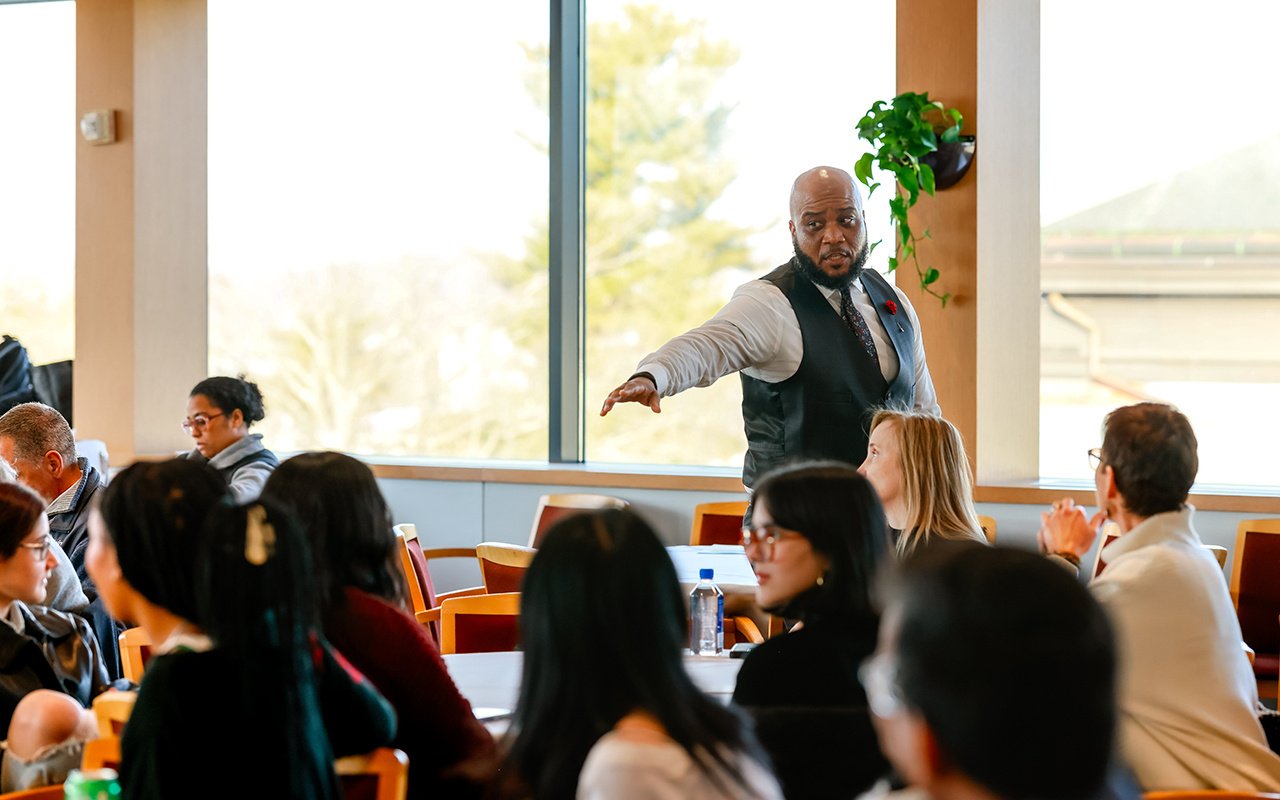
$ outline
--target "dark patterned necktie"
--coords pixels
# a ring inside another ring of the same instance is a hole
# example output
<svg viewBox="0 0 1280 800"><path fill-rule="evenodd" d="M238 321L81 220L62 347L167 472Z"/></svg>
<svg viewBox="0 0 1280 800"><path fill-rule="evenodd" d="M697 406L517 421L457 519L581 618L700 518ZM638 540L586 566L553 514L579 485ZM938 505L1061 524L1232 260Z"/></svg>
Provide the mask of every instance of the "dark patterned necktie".
<svg viewBox="0 0 1280 800"><path fill-rule="evenodd" d="M849 286L844 286L841 291L841 307L840 314L843 320L859 341L868 355L874 360L879 360L874 340L865 319L853 304Z"/></svg>

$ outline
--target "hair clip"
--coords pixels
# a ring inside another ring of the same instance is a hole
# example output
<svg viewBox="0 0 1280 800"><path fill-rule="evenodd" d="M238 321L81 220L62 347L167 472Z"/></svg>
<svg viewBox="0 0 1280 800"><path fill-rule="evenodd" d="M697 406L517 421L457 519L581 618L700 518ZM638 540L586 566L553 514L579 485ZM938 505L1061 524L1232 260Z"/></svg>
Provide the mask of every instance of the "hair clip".
<svg viewBox="0 0 1280 800"><path fill-rule="evenodd" d="M275 544L275 533L272 525L268 522L266 509L261 504L256 504L247 508L247 522L244 554L246 561L256 566L261 566L273 555Z"/></svg>

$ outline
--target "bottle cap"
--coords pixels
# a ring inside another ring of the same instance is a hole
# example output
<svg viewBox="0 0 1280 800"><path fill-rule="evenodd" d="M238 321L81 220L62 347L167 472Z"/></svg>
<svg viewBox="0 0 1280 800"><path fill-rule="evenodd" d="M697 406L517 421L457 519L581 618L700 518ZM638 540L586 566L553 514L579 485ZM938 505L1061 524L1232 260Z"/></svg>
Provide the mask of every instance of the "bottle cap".
<svg viewBox="0 0 1280 800"><path fill-rule="evenodd" d="M713 579L714 575L714 570L710 568L701 568L699 572L699 579Z"/></svg>

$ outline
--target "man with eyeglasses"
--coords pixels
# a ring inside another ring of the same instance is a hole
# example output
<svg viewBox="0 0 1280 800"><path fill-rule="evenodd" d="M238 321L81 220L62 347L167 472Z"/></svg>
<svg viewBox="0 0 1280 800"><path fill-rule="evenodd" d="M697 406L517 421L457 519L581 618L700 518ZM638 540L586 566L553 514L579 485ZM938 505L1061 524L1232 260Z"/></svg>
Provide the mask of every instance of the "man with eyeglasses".
<svg viewBox="0 0 1280 800"><path fill-rule="evenodd" d="M1033 553L1012 549L975 547L926 553L908 563L889 583L877 650L859 669L881 748L901 780L934 800L989 800L993 798L1064 800L1138 798L1138 789L1123 769L1110 769L1117 716L1115 701L1116 656L1111 627L1100 605L1066 571Z"/></svg>
<svg viewBox="0 0 1280 800"><path fill-rule="evenodd" d="M1114 622L1122 665L1118 694L1122 715L1119 746L1145 791L1190 790L1275 791L1280 785L1280 757L1271 750L1263 730L1257 683L1242 646L1241 626L1219 563L1204 547L1194 524L1194 509L1187 501L1198 470L1198 443L1188 419L1173 407L1163 403L1140 403L1115 409L1104 418L1102 448L1091 452L1098 512L1090 518L1069 497L1058 501L1043 516L1038 538L1043 550L1076 564L1093 546L1103 520L1114 522L1122 535L1100 551L1106 565L1088 586Z"/></svg>
<svg viewBox="0 0 1280 800"><path fill-rule="evenodd" d="M106 482L87 459L76 455L74 436L65 418L56 410L44 404L33 402L15 406L0 417L0 458L12 465L20 482L46 500L50 534L57 545L54 549L57 562L48 582L46 605L57 609L79 613L92 622L111 680L120 677L117 636L120 628L105 610L85 567L85 556L88 544L88 515L94 498L104 490Z"/></svg>

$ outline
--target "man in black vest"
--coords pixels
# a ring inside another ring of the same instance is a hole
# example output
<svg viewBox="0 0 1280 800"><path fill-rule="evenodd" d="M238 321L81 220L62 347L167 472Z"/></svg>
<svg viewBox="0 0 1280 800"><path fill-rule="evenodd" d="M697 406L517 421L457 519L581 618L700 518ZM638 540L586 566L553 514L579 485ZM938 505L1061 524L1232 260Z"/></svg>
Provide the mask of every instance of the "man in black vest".
<svg viewBox="0 0 1280 800"><path fill-rule="evenodd" d="M815 167L799 176L792 187L789 221L795 256L762 278L739 287L728 304L707 323L672 340L642 360L635 373L604 400L602 417L619 402L639 402L659 413L660 399L694 386L706 386L730 372L740 372L743 385L743 415L748 444L743 479L746 486L773 467L799 458L833 458L858 465L866 457L869 410L879 407L913 408L940 413L927 367L917 317L906 297L873 270L863 270L869 251L861 198L849 173L833 167Z"/></svg>

